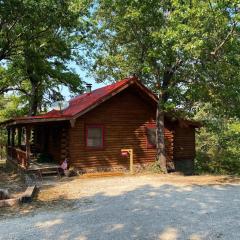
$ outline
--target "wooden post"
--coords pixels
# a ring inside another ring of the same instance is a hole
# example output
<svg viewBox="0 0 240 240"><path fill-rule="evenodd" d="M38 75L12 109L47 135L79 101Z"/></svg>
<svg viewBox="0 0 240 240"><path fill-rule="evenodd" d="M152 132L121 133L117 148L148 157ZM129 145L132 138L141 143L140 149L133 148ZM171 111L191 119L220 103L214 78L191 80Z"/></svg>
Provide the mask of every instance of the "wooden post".
<svg viewBox="0 0 240 240"><path fill-rule="evenodd" d="M134 173L133 164L133 149L121 149L122 154L123 152L127 152L129 155L130 160L129 158L130 161L130 173L133 174Z"/></svg>
<svg viewBox="0 0 240 240"><path fill-rule="evenodd" d="M0 149L1 147L0 154L1 155L0 158L2 161L3 157L3 140L1 140L0 143ZM1 132L1 134L0 138L2 139L3 135L3 130L4 129L0 128Z"/></svg>
<svg viewBox="0 0 240 240"><path fill-rule="evenodd" d="M13 159L13 155L14 141L14 129L12 128L8 129L10 130L10 139L11 153L11 157L10 155L12 161Z"/></svg>
<svg viewBox="0 0 240 240"><path fill-rule="evenodd" d="M0 151L1 151L0 156L1 154L0 159L3 160L3 146L1 144L0 148L1 146L1 150Z"/></svg>
<svg viewBox="0 0 240 240"><path fill-rule="evenodd" d="M11 146L14 147L15 145L15 128L11 128Z"/></svg>
<svg viewBox="0 0 240 240"><path fill-rule="evenodd" d="M10 128L8 128L7 131L7 146L8 148L11 144L10 138L11 136Z"/></svg>
<svg viewBox="0 0 240 240"><path fill-rule="evenodd" d="M22 132L22 128L20 127L18 127L18 143L17 144L19 148L21 146Z"/></svg>
<svg viewBox="0 0 240 240"><path fill-rule="evenodd" d="M133 149L129 149L130 161L130 173L134 174L133 173Z"/></svg>
<svg viewBox="0 0 240 240"><path fill-rule="evenodd" d="M30 156L31 153L30 150L31 152L30 148L30 144L31 132L31 128L30 126L26 126L26 162L22 163L25 165L23 166L27 168L29 164Z"/></svg>

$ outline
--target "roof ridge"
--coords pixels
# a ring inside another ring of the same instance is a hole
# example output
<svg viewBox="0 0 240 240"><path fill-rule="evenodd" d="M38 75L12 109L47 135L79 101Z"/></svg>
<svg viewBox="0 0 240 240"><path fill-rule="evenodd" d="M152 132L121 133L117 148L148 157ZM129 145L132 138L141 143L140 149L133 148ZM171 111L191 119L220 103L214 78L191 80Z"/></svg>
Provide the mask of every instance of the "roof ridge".
<svg viewBox="0 0 240 240"><path fill-rule="evenodd" d="M82 97L86 95L91 95L91 94L96 92L97 91L107 88L110 88L117 84L118 84L124 81L127 82L127 81L136 80L136 77L132 76L134 77L127 77L117 81L111 84L104 86L101 87L93 90L93 91L89 93L85 93L78 95L68 101L71 102L77 100L77 99Z"/></svg>

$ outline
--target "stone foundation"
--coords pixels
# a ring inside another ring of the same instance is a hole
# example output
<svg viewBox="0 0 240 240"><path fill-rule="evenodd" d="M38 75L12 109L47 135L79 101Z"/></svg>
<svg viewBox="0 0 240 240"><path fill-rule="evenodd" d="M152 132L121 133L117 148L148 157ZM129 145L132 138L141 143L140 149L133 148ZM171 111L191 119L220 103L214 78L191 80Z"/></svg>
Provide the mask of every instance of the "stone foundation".
<svg viewBox="0 0 240 240"><path fill-rule="evenodd" d="M80 174L88 173L105 172L117 172L128 173L130 172L129 168L121 166L113 167L102 167L86 168L82 169L76 168L73 166L71 167L75 168L79 173ZM152 163L139 164L135 164L133 168L134 169L134 173L136 173L140 172L144 170L150 165L153 163L151 162Z"/></svg>

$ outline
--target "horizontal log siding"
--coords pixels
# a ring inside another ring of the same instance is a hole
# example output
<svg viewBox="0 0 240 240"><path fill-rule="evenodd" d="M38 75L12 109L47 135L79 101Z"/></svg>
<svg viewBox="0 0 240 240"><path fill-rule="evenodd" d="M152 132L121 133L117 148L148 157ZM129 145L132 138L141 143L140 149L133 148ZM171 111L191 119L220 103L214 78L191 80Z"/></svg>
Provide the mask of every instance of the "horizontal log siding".
<svg viewBox="0 0 240 240"><path fill-rule="evenodd" d="M69 140L70 142L69 147L71 164L79 168L84 170L87 168L129 168L129 159L122 157L120 152L122 148L132 148L134 152L134 164L139 164L141 165L155 161L156 150L152 148L147 148L147 140L146 129L147 125L155 123L155 108L150 105L146 100L137 95L134 91L128 88L111 99L96 108L82 117L78 118L74 127L70 129ZM103 125L105 134L104 149L100 150L86 149L85 144L85 125L98 124ZM170 131L166 129L166 134L169 139L171 149L172 147L172 135ZM168 158L172 159L172 149L167 151L171 156Z"/></svg>
<svg viewBox="0 0 240 240"><path fill-rule="evenodd" d="M173 156L173 152L174 136L173 130L174 126L170 123L166 121L165 122L165 132L164 130L165 138L165 148L167 160L167 169L170 170L174 170Z"/></svg>
<svg viewBox="0 0 240 240"><path fill-rule="evenodd" d="M195 156L195 130L194 128L190 128L182 127L182 128L178 126L175 130L174 143L174 160L194 160Z"/></svg>

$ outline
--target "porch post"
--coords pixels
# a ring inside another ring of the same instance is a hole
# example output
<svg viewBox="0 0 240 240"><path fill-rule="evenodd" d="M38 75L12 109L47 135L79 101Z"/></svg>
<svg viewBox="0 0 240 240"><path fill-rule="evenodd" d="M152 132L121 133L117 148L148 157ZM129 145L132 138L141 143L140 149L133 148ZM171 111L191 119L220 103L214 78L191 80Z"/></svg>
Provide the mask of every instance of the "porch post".
<svg viewBox="0 0 240 240"><path fill-rule="evenodd" d="M13 157L13 153L12 140L12 128L10 127L8 128L7 129L8 133L7 146L6 150L7 154L7 158L11 159L12 161Z"/></svg>
<svg viewBox="0 0 240 240"><path fill-rule="evenodd" d="M15 128L12 128L11 131L11 146L14 147L15 145Z"/></svg>
<svg viewBox="0 0 240 240"><path fill-rule="evenodd" d="M22 132L22 127L18 127L18 143L17 144L19 148L21 146Z"/></svg>
<svg viewBox="0 0 240 240"><path fill-rule="evenodd" d="M26 168L29 164L30 156L30 146L31 130L31 126L26 126L26 163L25 161L24 165Z"/></svg>
<svg viewBox="0 0 240 240"><path fill-rule="evenodd" d="M1 147L0 152L0 158L2 161L3 157L3 150L4 146L3 141L0 141L0 149ZM3 136L3 130L0 126L1 136L1 140Z"/></svg>
<svg viewBox="0 0 240 240"><path fill-rule="evenodd" d="M11 143L10 139L11 135L11 133L10 128L7 128L7 147L9 147Z"/></svg>

